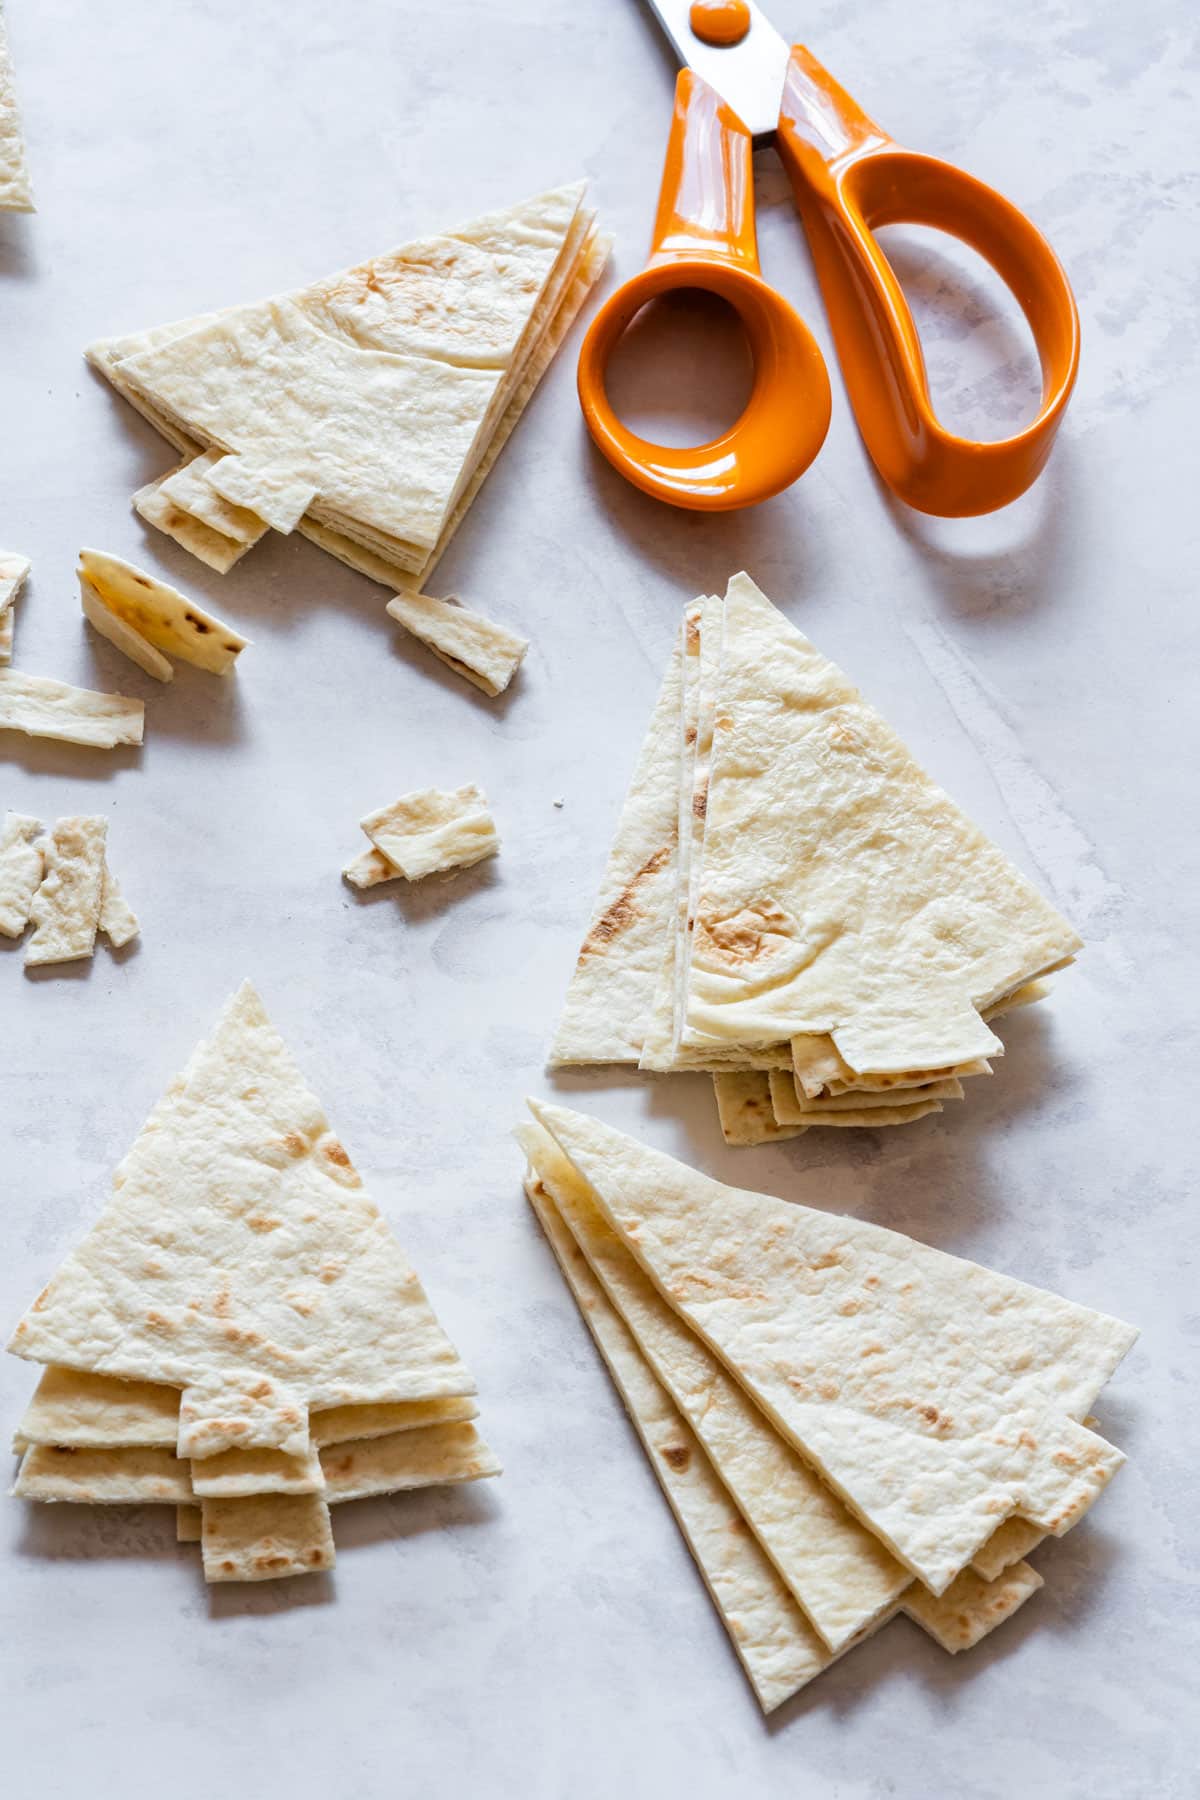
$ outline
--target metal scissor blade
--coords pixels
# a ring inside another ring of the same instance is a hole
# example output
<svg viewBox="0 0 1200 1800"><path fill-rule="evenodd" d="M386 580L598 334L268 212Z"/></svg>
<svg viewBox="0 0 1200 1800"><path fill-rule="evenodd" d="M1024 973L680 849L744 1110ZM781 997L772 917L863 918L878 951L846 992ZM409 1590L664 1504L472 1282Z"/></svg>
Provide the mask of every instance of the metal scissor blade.
<svg viewBox="0 0 1200 1800"><path fill-rule="evenodd" d="M696 71L730 106L750 132L756 144L766 143L776 131L785 76L790 54L789 47L756 4L750 3L751 27L745 38L732 47L709 46L696 37L689 24L690 0L648 0L682 62Z"/></svg>

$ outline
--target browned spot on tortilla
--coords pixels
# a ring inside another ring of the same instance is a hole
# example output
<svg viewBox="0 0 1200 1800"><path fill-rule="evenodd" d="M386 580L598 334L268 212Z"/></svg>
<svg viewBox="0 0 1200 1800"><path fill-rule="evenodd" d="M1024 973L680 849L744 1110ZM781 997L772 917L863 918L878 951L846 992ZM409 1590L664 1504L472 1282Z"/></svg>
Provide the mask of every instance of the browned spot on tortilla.
<svg viewBox="0 0 1200 1800"><path fill-rule="evenodd" d="M790 938L788 915L773 901L761 900L726 918L712 919L701 917L696 922L696 935L698 940L704 939L728 962L739 965L753 962L775 950L779 938Z"/></svg>
<svg viewBox="0 0 1200 1800"><path fill-rule="evenodd" d="M249 1390L249 1397L255 1399L268 1399L272 1397L273 1389L270 1383L264 1379Z"/></svg>
<svg viewBox="0 0 1200 1800"><path fill-rule="evenodd" d="M698 619L688 618L686 622L686 641L688 649L694 652L700 645L700 631Z"/></svg>
<svg viewBox="0 0 1200 1800"><path fill-rule="evenodd" d="M259 1234L266 1234L280 1227L283 1222L279 1219L259 1214L247 1216L246 1224L251 1230Z"/></svg>
<svg viewBox="0 0 1200 1800"><path fill-rule="evenodd" d="M212 1301L212 1309L215 1316L224 1318L229 1315L231 1303L231 1296L228 1289L222 1289Z"/></svg>
<svg viewBox="0 0 1200 1800"><path fill-rule="evenodd" d="M345 1260L340 1258L330 1258L323 1263L319 1271L319 1278L324 1284L329 1284L341 1278L345 1271Z"/></svg>
<svg viewBox="0 0 1200 1800"><path fill-rule="evenodd" d="M696 742L697 732L694 726L689 725L686 729L685 734L685 742L689 748Z"/></svg>
<svg viewBox="0 0 1200 1800"><path fill-rule="evenodd" d="M231 1573L235 1571L235 1563L231 1560L225 1558L220 1565L224 1571Z"/></svg>
<svg viewBox="0 0 1200 1800"><path fill-rule="evenodd" d="M661 1450L662 1458L672 1469L679 1473L683 1473L688 1468L690 1461L690 1452L685 1445L670 1445Z"/></svg>
<svg viewBox="0 0 1200 1800"><path fill-rule="evenodd" d="M49 1286L42 1289L33 1303L30 1310L34 1312L39 1312L44 1309L48 1299L49 1291Z"/></svg>
<svg viewBox="0 0 1200 1800"><path fill-rule="evenodd" d="M348 1474L353 1468L355 1459L350 1455L344 1455L325 1464L327 1472L339 1475Z"/></svg>
<svg viewBox="0 0 1200 1800"><path fill-rule="evenodd" d="M727 713L723 713L716 716L714 720L714 729L725 730L732 728L733 720Z"/></svg>
<svg viewBox="0 0 1200 1800"><path fill-rule="evenodd" d="M289 1566L289 1558L280 1554L268 1555L255 1556L252 1566L258 1569L282 1569Z"/></svg>
<svg viewBox="0 0 1200 1800"><path fill-rule="evenodd" d="M879 1278L874 1275L867 1275L864 1280L864 1286L869 1289L873 1289L879 1286Z"/></svg>
<svg viewBox="0 0 1200 1800"><path fill-rule="evenodd" d="M151 580L140 574L134 574L133 579L139 585L149 590L154 586Z"/></svg>
<svg viewBox="0 0 1200 1800"><path fill-rule="evenodd" d="M347 1168L351 1166L348 1154L344 1147L336 1140L331 1140L324 1146L324 1152L327 1158L339 1166Z"/></svg>
<svg viewBox="0 0 1200 1800"><path fill-rule="evenodd" d="M706 816L708 791L707 784L693 793L692 812L697 821L703 821Z"/></svg>
<svg viewBox="0 0 1200 1800"><path fill-rule="evenodd" d="M321 1565L324 1561L324 1552L320 1549L313 1549L307 1553L307 1559L309 1563L315 1566Z"/></svg>
<svg viewBox="0 0 1200 1800"><path fill-rule="evenodd" d="M861 1308L862 1304L861 1300L852 1297L843 1302L839 1310L843 1316L852 1316L858 1312Z"/></svg>
<svg viewBox="0 0 1200 1800"><path fill-rule="evenodd" d="M198 634L202 635L207 633L211 630L211 626L205 621L198 618L191 611L186 611L184 616L187 622L193 626Z"/></svg>
<svg viewBox="0 0 1200 1800"><path fill-rule="evenodd" d="M150 1330L160 1333L170 1333L174 1328L171 1321L163 1315L155 1311L151 1311L146 1314L145 1323Z"/></svg>
<svg viewBox="0 0 1200 1800"><path fill-rule="evenodd" d="M306 1141L298 1132L289 1132L282 1141L282 1146L292 1157L299 1157L306 1154L308 1146Z"/></svg>
<svg viewBox="0 0 1200 1800"><path fill-rule="evenodd" d="M670 857L670 847L664 847L656 852L646 861L621 893L589 931L580 952L579 961L605 948L639 916L636 902L639 888L663 867Z"/></svg>

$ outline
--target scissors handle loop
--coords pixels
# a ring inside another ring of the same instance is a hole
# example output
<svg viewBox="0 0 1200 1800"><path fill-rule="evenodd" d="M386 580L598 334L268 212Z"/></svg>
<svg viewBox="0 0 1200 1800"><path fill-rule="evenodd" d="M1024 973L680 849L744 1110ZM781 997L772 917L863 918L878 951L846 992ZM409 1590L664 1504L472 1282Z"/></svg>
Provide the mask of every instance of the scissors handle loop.
<svg viewBox="0 0 1200 1800"><path fill-rule="evenodd" d="M982 514L1010 503L1031 485L1046 462L1076 378L1079 353L1079 319L1069 282L1052 248L1027 218L993 189L945 162L903 150L891 141L803 46L795 46L785 83L777 143L801 212L847 388L862 437L881 477L901 499L922 512L949 517ZM934 415L920 342L907 301L886 257L872 235L874 228L895 223L919 224L947 232L975 249L993 266L1023 309L1039 352L1043 391L1037 417L1026 429L1001 441L978 443L947 432Z"/></svg>
<svg viewBox="0 0 1200 1800"><path fill-rule="evenodd" d="M820 351L798 313L760 277L754 224L751 137L733 113L692 70L680 72L649 265L614 293L598 313L585 337L578 366L578 390L587 426L597 446L618 471L645 492L677 506L706 511L730 510L763 501L790 485L808 467L823 443L832 410L829 382ZM738 312L752 354L754 373L751 394L741 417L721 436L701 446L681 448L656 445L629 430L616 415L606 393L606 367L618 340L644 305L667 292L697 288L720 295Z"/></svg>

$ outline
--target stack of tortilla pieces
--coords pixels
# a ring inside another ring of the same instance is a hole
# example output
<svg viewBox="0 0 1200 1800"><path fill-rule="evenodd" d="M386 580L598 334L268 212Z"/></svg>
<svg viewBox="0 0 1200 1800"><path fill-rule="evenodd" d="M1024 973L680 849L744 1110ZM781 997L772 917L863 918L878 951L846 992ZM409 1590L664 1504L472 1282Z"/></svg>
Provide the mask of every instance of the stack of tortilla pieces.
<svg viewBox="0 0 1200 1800"><path fill-rule="evenodd" d="M444 607L419 593L510 435L604 265L611 241L600 234L578 181L469 222L455 231L413 242L297 291L91 345L87 357L181 454L179 466L135 495L137 511L218 572L226 571L271 528L287 534L297 528L327 551L396 592L392 616L453 662L465 661Z"/></svg>
<svg viewBox="0 0 1200 1800"><path fill-rule="evenodd" d="M776 1707L900 1611L952 1653L973 1646L1043 1584L1024 1558L1046 1534L1061 1535L1080 1519L1125 1459L1085 1423L1090 1406L1138 1334L1121 1322L870 1224L724 1186L590 1118L531 1101L537 1125L517 1130L531 1165L525 1188L599 1347L764 1710Z"/></svg>
<svg viewBox="0 0 1200 1800"><path fill-rule="evenodd" d="M330 1505L359 1498L495 1475L500 1466L476 1430L475 1382L439 1325L418 1280L249 985L245 985L160 1102L115 1175L112 1196L96 1225L56 1273L17 1327L8 1348L47 1367L17 1434L17 1496L44 1501L175 1504L180 1538L199 1538L207 1581L274 1579L333 1567Z"/></svg>
<svg viewBox="0 0 1200 1800"><path fill-rule="evenodd" d="M711 1070L724 1135L731 1144L758 1144L820 1127L876 1127L914 1122L962 1095L964 1079L990 1072L990 1058L1004 1051L990 1024L1003 1012L1042 997L1041 977L1068 964L1081 943L1074 930L924 772L885 721L748 578L738 574L722 599L706 597L688 606L629 793L551 1054L553 1065L632 1062L649 1071Z"/></svg>

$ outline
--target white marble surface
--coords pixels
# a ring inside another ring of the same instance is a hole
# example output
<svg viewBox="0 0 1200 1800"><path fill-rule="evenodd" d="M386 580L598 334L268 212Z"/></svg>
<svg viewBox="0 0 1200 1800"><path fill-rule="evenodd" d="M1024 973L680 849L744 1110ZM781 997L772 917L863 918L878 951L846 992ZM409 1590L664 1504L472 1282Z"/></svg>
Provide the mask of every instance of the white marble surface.
<svg viewBox="0 0 1200 1800"><path fill-rule="evenodd" d="M128 495L169 461L166 447L82 365L84 341L283 286L584 171L630 273L649 229L673 73L648 16L633 0L152 4L9 0L39 215L0 221L0 540L36 562L17 623L17 667L146 696L146 749L108 756L0 739L0 807L108 812L113 862L145 925L137 952L31 981L17 952L0 956L0 1313L11 1322L96 1212L113 1165L234 984L254 977L481 1380L483 1422L507 1469L487 1490L375 1503L341 1513L334 1578L210 1594L160 1513L0 1507L0 1691L6 1771L39 1795L405 1795L927 1797L1186 1800L1197 1788L1185 1703L1196 1665L1195 1414L1196 611L1194 46L1184 3L818 1L790 21L899 138L952 157L1005 189L1049 231L1075 279L1084 320L1083 375L1050 475L1028 499L996 519L937 526L892 507L870 477L839 384L826 452L801 485L756 513L711 520L667 512L627 489L589 450L574 401L572 351L556 366L443 565L444 586L530 633L535 646L512 694L489 704L396 634L378 591L298 539L265 544L222 580L137 524ZM981 1650L954 1661L898 1622L765 1725L523 1200L509 1131L526 1092L552 1089L540 1062L682 601L744 564L886 710L929 766L1082 927L1089 949L1047 1007L1012 1024L1007 1062L959 1108L896 1134L819 1134L780 1151L725 1152L704 1083L577 1078L557 1090L721 1176L882 1221L1141 1323L1143 1338L1104 1399L1101 1418L1131 1461L1087 1523L1037 1555L1046 1590ZM228 685L184 669L164 692L82 627L71 569L82 541L129 554L206 596L255 640ZM500 862L454 886L358 901L337 879L362 811L408 786L476 780L489 789L505 843ZM1018 345L933 267L922 288L937 372L966 413L1003 429L1027 391ZM769 157L760 170L766 269L829 340L793 212ZM0 1420L18 1416L32 1371L4 1358Z"/></svg>

